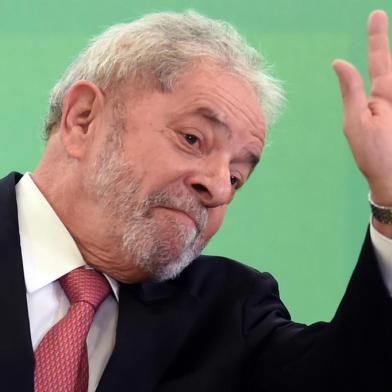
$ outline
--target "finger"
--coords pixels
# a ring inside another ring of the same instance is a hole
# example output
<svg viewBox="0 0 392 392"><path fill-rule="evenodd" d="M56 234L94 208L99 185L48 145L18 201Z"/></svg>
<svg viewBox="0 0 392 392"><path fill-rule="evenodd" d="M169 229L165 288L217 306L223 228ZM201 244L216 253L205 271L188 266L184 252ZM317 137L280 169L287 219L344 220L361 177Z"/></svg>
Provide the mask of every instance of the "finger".
<svg viewBox="0 0 392 392"><path fill-rule="evenodd" d="M368 65L370 78L373 80L378 77L385 75L391 71L391 58L389 46L388 27L388 15L383 11L375 11L370 14L368 22Z"/></svg>
<svg viewBox="0 0 392 392"><path fill-rule="evenodd" d="M343 60L334 60L333 67L338 77L343 101L343 105L346 119L354 118L358 118L359 115L368 109L368 101L362 77L356 68L349 63Z"/></svg>

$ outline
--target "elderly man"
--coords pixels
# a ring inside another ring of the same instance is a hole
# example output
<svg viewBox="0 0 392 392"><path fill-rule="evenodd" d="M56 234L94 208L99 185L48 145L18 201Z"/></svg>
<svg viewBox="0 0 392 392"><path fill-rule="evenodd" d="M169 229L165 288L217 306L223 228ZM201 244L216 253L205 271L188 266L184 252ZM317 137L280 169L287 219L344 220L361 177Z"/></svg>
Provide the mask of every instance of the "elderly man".
<svg viewBox="0 0 392 392"><path fill-rule="evenodd" d="M372 87L372 96L367 98L360 75L350 64L338 60L334 65L341 84L345 109L345 130L356 161L369 182L374 217L370 235L366 238L359 263L336 315L331 322L306 326L292 322L278 295L276 282L268 275L223 258L198 255L222 224L227 206L252 173L263 150L267 130L283 97L278 82L264 72L260 56L229 26L191 12L149 15L135 22L112 27L96 39L67 70L52 92L46 129L48 141L46 151L36 172L23 175L12 173L0 182L0 235L3 282L1 286L2 308L5 312L0 345L2 391L175 391L386 390L390 388L392 310L391 293L392 229L392 71L388 42L387 15L375 11L369 19L369 64Z"/></svg>

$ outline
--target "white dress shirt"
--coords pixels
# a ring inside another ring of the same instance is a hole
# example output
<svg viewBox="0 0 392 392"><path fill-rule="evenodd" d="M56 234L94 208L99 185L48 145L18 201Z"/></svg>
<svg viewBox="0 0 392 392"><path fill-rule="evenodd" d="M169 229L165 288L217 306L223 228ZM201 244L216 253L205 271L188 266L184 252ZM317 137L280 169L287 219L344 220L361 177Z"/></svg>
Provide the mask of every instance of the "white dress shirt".
<svg viewBox="0 0 392 392"><path fill-rule="evenodd" d="M370 225L370 234L371 238L375 251L376 257L378 261L382 277L386 287L392 297L392 239L386 237L377 231L371 223Z"/></svg>
<svg viewBox="0 0 392 392"><path fill-rule="evenodd" d="M75 268L86 265L72 237L27 173L22 178L16 186L16 191L20 237L26 287L26 291L32 343L35 350L47 331L65 315L69 307L69 302L57 279ZM118 311L118 283L110 277L106 276L112 288L113 294L108 297L98 309L87 339L89 370L89 392L95 391L114 346ZM387 288L392 296L392 240L380 234L371 224L370 233L382 275Z"/></svg>
<svg viewBox="0 0 392 392"><path fill-rule="evenodd" d="M35 350L47 331L67 313L69 306L69 302L57 279L76 268L86 265L72 237L47 201L33 182L29 174L25 174L16 186L16 193L20 238L27 298L28 311L33 349ZM100 379L112 352L114 346L118 312L118 282L107 276L106 277L112 287L112 294L108 296L98 309L89 332L87 339L89 370L89 378L88 391L92 392L96 390Z"/></svg>

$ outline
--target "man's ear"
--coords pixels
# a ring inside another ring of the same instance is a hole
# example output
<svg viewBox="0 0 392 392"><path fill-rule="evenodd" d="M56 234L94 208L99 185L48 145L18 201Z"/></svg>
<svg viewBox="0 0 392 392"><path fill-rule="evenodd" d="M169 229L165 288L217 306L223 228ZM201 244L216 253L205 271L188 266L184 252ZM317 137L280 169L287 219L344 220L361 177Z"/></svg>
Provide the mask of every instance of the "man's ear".
<svg viewBox="0 0 392 392"><path fill-rule="evenodd" d="M103 92L93 83L89 81L81 80L73 84L67 92L64 98L62 115L59 132L63 144L69 156L76 158L82 158L93 139L95 127L97 124L97 119L104 107L105 98Z"/></svg>

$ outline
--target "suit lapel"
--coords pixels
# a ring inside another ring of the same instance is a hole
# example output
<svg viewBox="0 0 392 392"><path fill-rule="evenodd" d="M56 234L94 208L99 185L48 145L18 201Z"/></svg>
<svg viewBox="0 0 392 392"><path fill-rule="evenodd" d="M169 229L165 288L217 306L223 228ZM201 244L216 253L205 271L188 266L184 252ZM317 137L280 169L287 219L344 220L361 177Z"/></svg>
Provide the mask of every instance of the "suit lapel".
<svg viewBox="0 0 392 392"><path fill-rule="evenodd" d="M0 375L2 390L31 391L33 387L34 357L31 340L22 259L20 244L15 191L15 184L22 176L17 173L12 173L0 181L0 263L3 277L0 286L0 308L3 312L2 321L0 325Z"/></svg>
<svg viewBox="0 0 392 392"><path fill-rule="evenodd" d="M151 391L158 385L159 381L170 364L173 363L196 317L199 300L186 290L172 282L167 283L132 285L121 285L120 292L119 314L115 347L113 353L104 373L97 391Z"/></svg>

